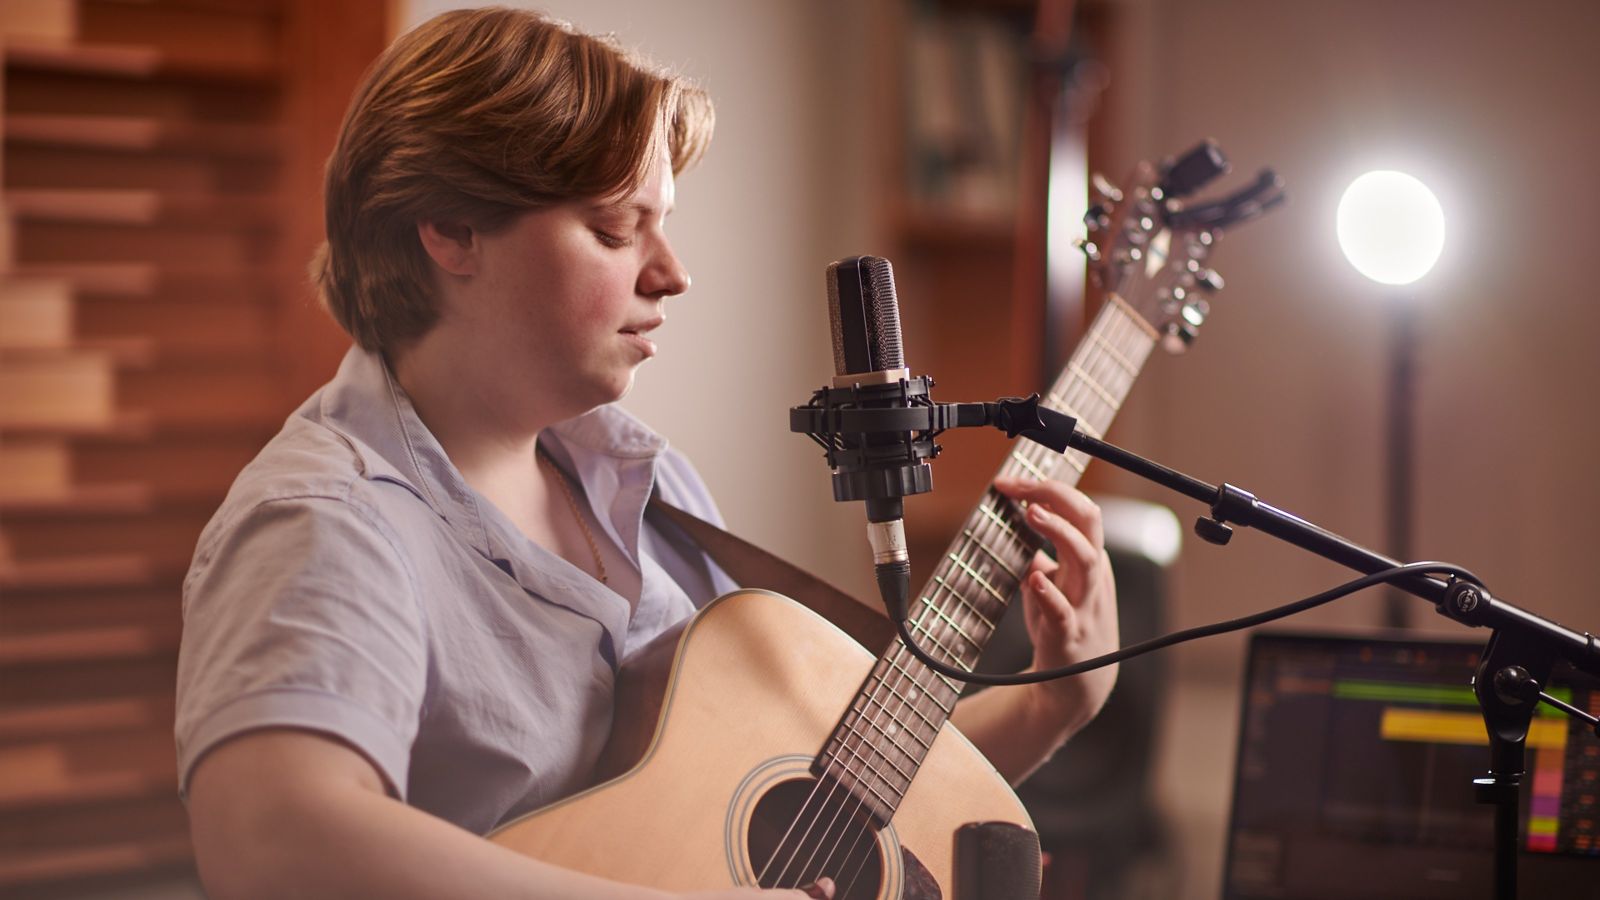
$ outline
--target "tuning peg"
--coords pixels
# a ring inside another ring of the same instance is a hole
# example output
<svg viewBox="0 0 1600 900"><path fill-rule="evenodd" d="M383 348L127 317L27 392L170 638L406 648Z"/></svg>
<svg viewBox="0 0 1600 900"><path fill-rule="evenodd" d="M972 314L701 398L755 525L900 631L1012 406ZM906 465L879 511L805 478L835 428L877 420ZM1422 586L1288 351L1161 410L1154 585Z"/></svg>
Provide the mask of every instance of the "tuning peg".
<svg viewBox="0 0 1600 900"><path fill-rule="evenodd" d="M1096 243L1085 238L1079 238L1074 240L1075 246L1082 251L1089 262L1096 263L1100 261L1102 257L1099 249Z"/></svg>
<svg viewBox="0 0 1600 900"><path fill-rule="evenodd" d="M1198 299L1182 307L1181 313L1184 320L1194 328L1198 328L1204 323L1210 312L1209 304L1205 301Z"/></svg>
<svg viewBox="0 0 1600 900"><path fill-rule="evenodd" d="M1094 196L1102 203L1116 204L1123 201L1123 192L1113 184L1100 173L1094 173L1091 177L1091 190Z"/></svg>
<svg viewBox="0 0 1600 900"><path fill-rule="evenodd" d="M1164 329L1161 341L1162 346L1167 352L1176 354L1186 351L1197 335L1197 329L1186 322L1170 322Z"/></svg>
<svg viewBox="0 0 1600 900"><path fill-rule="evenodd" d="M1223 289L1224 285L1223 279L1215 270L1208 268L1199 268L1193 272L1195 286L1203 289L1208 293L1215 293Z"/></svg>
<svg viewBox="0 0 1600 900"><path fill-rule="evenodd" d="M1168 165L1160 182L1160 186L1165 195L1172 198L1181 198L1192 193L1228 171L1230 165L1215 142L1207 140L1199 144Z"/></svg>

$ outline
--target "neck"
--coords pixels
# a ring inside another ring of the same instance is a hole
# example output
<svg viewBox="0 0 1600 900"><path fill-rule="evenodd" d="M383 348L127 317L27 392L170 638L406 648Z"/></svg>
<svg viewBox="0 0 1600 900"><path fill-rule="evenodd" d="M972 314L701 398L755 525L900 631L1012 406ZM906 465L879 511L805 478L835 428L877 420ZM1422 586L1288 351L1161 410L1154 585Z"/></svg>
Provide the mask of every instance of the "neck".
<svg viewBox="0 0 1600 900"><path fill-rule="evenodd" d="M556 397L541 397L538 389L519 384L513 393L502 375L472 365L473 354L451 346L444 329L437 329L390 357L391 370L421 419L466 481L479 491L508 477L525 476L530 471L538 436L548 427L583 412L565 409Z"/></svg>

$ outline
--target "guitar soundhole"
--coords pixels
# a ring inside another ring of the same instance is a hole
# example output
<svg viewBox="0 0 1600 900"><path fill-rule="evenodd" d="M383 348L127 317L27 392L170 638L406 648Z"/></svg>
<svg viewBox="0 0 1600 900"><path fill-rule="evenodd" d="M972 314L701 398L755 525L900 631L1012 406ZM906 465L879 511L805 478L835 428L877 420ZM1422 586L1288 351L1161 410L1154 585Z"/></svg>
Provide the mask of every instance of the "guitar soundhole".
<svg viewBox="0 0 1600 900"><path fill-rule="evenodd" d="M878 896L883 874L879 849L877 823L849 792L829 782L819 783L812 779L797 779L779 783L760 798L752 814L748 835L749 858L762 888L792 888L813 883L824 875L836 882L835 900L870 900Z"/></svg>

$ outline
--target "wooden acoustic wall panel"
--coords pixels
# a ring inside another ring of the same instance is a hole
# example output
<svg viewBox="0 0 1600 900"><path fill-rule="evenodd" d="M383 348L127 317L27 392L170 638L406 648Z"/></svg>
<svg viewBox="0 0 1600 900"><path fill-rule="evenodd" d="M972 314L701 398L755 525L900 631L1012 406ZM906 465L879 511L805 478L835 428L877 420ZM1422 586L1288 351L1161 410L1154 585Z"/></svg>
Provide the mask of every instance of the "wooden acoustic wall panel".
<svg viewBox="0 0 1600 900"><path fill-rule="evenodd" d="M186 820L177 798L171 730L181 581L197 536L236 474L291 411L278 342L284 308L304 306L303 261L283 252L284 221L310 221L302 207L315 201L315 183L285 184L286 173L314 172L316 164L293 156L309 104L287 95L307 88L294 73L308 70L302 44L327 5L289 0L29 0L0 10L0 609L0 896L62 896L192 873ZM325 88L348 97L353 77ZM377 4L360 5L382 33Z"/></svg>

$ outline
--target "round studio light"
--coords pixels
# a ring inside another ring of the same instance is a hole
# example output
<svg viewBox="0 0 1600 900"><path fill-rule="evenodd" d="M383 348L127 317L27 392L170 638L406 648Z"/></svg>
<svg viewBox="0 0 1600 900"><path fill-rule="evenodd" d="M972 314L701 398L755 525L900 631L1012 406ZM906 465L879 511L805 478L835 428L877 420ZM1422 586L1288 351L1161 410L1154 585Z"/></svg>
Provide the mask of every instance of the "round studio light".
<svg viewBox="0 0 1600 900"><path fill-rule="evenodd" d="M1438 260L1444 245L1444 218L1441 206L1431 191L1420 180L1401 172L1384 169L1360 175L1344 192L1336 212L1336 233L1341 248L1352 265L1365 276L1380 283L1395 285L1409 284L1426 275Z"/></svg>

